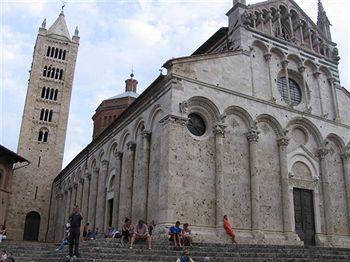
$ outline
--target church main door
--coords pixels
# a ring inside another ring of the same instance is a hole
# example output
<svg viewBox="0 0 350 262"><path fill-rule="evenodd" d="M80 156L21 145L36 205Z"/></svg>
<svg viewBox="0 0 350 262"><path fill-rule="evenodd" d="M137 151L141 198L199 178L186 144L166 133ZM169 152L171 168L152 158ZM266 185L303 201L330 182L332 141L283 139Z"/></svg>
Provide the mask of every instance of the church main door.
<svg viewBox="0 0 350 262"><path fill-rule="evenodd" d="M29 212L26 217L24 231L23 240L33 241L37 241L38 239L40 224L40 216L38 212L32 211L33 212Z"/></svg>
<svg viewBox="0 0 350 262"><path fill-rule="evenodd" d="M305 245L315 245L315 230L314 217L313 198L313 194L311 190L308 190L295 188L293 189L294 203L295 225L296 232Z"/></svg>

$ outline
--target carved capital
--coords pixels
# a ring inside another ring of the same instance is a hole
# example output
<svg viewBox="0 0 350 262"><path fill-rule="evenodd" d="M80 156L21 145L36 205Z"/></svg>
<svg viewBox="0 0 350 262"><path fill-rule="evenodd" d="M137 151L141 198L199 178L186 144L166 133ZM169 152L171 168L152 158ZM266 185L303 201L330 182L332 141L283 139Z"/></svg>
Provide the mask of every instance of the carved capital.
<svg viewBox="0 0 350 262"><path fill-rule="evenodd" d="M331 85L333 85L335 81L335 78L333 77L331 77L327 79Z"/></svg>
<svg viewBox="0 0 350 262"><path fill-rule="evenodd" d="M129 141L127 144L128 151L129 150L134 152L136 149L136 143L132 141Z"/></svg>
<svg viewBox="0 0 350 262"><path fill-rule="evenodd" d="M98 173L99 172L99 168L97 167L93 167L93 173Z"/></svg>
<svg viewBox="0 0 350 262"><path fill-rule="evenodd" d="M79 183L83 184L84 182L84 178L80 178L79 181Z"/></svg>
<svg viewBox="0 0 350 262"><path fill-rule="evenodd" d="M63 194L62 193L58 193L57 195L56 193L56 199L59 200L63 199Z"/></svg>
<svg viewBox="0 0 350 262"><path fill-rule="evenodd" d="M85 175L86 179L91 180L91 173L88 173Z"/></svg>
<svg viewBox="0 0 350 262"><path fill-rule="evenodd" d="M284 69L287 68L287 67L289 63L289 61L287 60L283 60L281 63L281 64Z"/></svg>
<svg viewBox="0 0 350 262"><path fill-rule="evenodd" d="M301 65L298 67L298 70L301 74L304 73L304 72L306 68L305 66Z"/></svg>
<svg viewBox="0 0 350 262"><path fill-rule="evenodd" d="M264 54L265 61L267 61L267 62L271 60L271 57L273 55L269 52L268 52Z"/></svg>
<svg viewBox="0 0 350 262"><path fill-rule="evenodd" d="M321 73L318 71L317 71L313 73L313 75L316 79L317 78L319 77Z"/></svg>
<svg viewBox="0 0 350 262"><path fill-rule="evenodd" d="M213 130L213 131L215 135L219 135L224 136L225 132L225 130L227 126L221 123L218 123L214 125Z"/></svg>
<svg viewBox="0 0 350 262"><path fill-rule="evenodd" d="M78 183L74 183L73 185L74 189L78 188Z"/></svg>
<svg viewBox="0 0 350 262"><path fill-rule="evenodd" d="M247 138L249 143L258 142L259 138L260 131L258 129L254 128L252 129L246 133Z"/></svg>
<svg viewBox="0 0 350 262"><path fill-rule="evenodd" d="M106 171L108 169L109 161L105 160L102 160L101 165L102 163L102 171Z"/></svg>
<svg viewBox="0 0 350 262"><path fill-rule="evenodd" d="M290 139L288 137L284 136L283 136L279 138L278 137L277 142L278 146L283 147L287 147L289 143Z"/></svg>
<svg viewBox="0 0 350 262"><path fill-rule="evenodd" d="M340 155L343 161L347 162L350 161L350 151L346 151L348 152L345 152Z"/></svg>
<svg viewBox="0 0 350 262"><path fill-rule="evenodd" d="M179 103L179 109L180 113L186 115L188 112L188 103L185 99L184 101Z"/></svg>
<svg viewBox="0 0 350 262"><path fill-rule="evenodd" d="M114 153L115 158L118 160L122 159L123 154L124 153L116 150Z"/></svg>
<svg viewBox="0 0 350 262"><path fill-rule="evenodd" d="M320 148L319 148L317 152L317 155L322 161L325 157L329 152L329 149L325 148L327 147L322 147Z"/></svg>
<svg viewBox="0 0 350 262"><path fill-rule="evenodd" d="M144 130L141 132L142 138L146 139L150 139L151 135L151 131L147 130Z"/></svg>

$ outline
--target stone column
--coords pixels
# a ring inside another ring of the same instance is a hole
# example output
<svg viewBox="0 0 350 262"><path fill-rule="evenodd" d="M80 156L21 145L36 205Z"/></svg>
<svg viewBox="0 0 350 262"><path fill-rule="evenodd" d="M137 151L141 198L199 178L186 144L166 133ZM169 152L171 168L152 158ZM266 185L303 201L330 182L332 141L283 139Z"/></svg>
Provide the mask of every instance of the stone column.
<svg viewBox="0 0 350 262"><path fill-rule="evenodd" d="M294 30L292 21L291 16L293 15L289 12L291 11L289 9L287 14L288 18L289 24L291 34L291 38L290 40L294 39Z"/></svg>
<svg viewBox="0 0 350 262"><path fill-rule="evenodd" d="M65 208L64 207L64 200L62 192L57 195L57 206L56 219L56 223L54 233L54 241L58 241L62 239L63 224L64 212Z"/></svg>
<svg viewBox="0 0 350 262"><path fill-rule="evenodd" d="M151 132L147 130L143 130L145 131L142 131L142 137L143 149L142 154L141 173L141 177L145 177L146 195L141 207L141 217L144 221L148 221L149 222L147 219L148 216L147 211L148 202L149 188L150 188L149 183L149 171L150 151L150 144Z"/></svg>
<svg viewBox="0 0 350 262"><path fill-rule="evenodd" d="M93 170L91 177L90 186L89 203L89 207L88 218L90 225L91 229L95 228L96 207L97 199L96 200L97 195L98 181L98 172L99 170L95 167Z"/></svg>
<svg viewBox="0 0 350 262"><path fill-rule="evenodd" d="M73 188L73 192L71 206L71 213L73 209L76 204L77 200L78 187L78 183L74 183Z"/></svg>
<svg viewBox="0 0 350 262"><path fill-rule="evenodd" d="M304 46L304 36L302 23L300 20L299 25L300 35L301 41L300 45L303 46Z"/></svg>
<svg viewBox="0 0 350 262"><path fill-rule="evenodd" d="M287 149L289 142L289 137L283 136L279 138L278 137L277 141L279 149L280 171L281 178L282 194L282 202L283 224L283 230L285 234L289 234L295 231L293 212L292 210L293 206L293 196L290 189L288 173Z"/></svg>
<svg viewBox="0 0 350 262"><path fill-rule="evenodd" d="M105 226L105 216L106 198L105 194L106 182L107 175L109 162L105 160L103 160L101 164L102 167L100 169L98 180L97 205L96 208L96 219L95 221L96 227L100 229L100 233L105 231L104 224Z"/></svg>
<svg viewBox="0 0 350 262"><path fill-rule="evenodd" d="M82 212L82 206L83 192L84 184L84 180L85 179L81 178L79 180L77 192L77 197L76 206L77 204Z"/></svg>
<svg viewBox="0 0 350 262"><path fill-rule="evenodd" d="M290 92L289 82L288 65L289 61L287 60L285 60L281 62L283 68L285 73L286 83L287 90L288 100L287 104L290 105L292 105L291 101Z"/></svg>
<svg viewBox="0 0 350 262"><path fill-rule="evenodd" d="M298 68L298 70L302 77L302 85L303 85L301 89L302 90L302 94L305 98L305 109L308 113L310 110L309 105L309 101L306 88L307 88L306 82L305 79L305 67L302 65L301 64Z"/></svg>
<svg viewBox="0 0 350 262"><path fill-rule="evenodd" d="M225 205L224 188L224 181L223 162L222 164L223 158L223 140L226 126L220 123L215 125L214 129L215 141L215 185L216 207L216 227L221 229L222 227L223 216L225 215L225 208L224 203Z"/></svg>
<svg viewBox="0 0 350 262"><path fill-rule="evenodd" d="M133 191L134 177L134 163L135 157L136 143L130 140L127 144L128 151L128 155L127 162L128 160L127 167L127 201L128 203L126 213L126 217L129 217L133 223L137 221L133 219L132 214Z"/></svg>
<svg viewBox="0 0 350 262"><path fill-rule="evenodd" d="M257 145L260 131L254 126L246 135L249 143L249 159L250 165L251 201L251 230L254 232L255 231L259 232L260 228L260 205L259 200L260 196L259 189L259 184L260 184L258 160L257 151Z"/></svg>
<svg viewBox="0 0 350 262"><path fill-rule="evenodd" d="M115 153L116 161L116 167L114 185L114 189L113 206L112 225L116 228L120 228L122 221L118 221L119 213L120 190L121 172L122 160L123 154L124 153L116 151Z"/></svg>
<svg viewBox="0 0 350 262"><path fill-rule="evenodd" d="M321 173L321 178L323 195L324 209L325 222L326 234L329 235L333 235L334 233L334 225L332 212L331 197L330 186L328 176L328 168L326 156L329 152L328 148L323 147L318 150L318 155L320 163Z"/></svg>
<svg viewBox="0 0 350 262"><path fill-rule="evenodd" d="M71 204L72 200L71 202L72 196L72 187L69 187L68 189L67 200L66 215L65 220L67 221L71 212Z"/></svg>
<svg viewBox="0 0 350 262"><path fill-rule="evenodd" d="M277 36L277 37L281 37L282 35L282 26L281 19L281 15L280 11L277 11L276 13L278 21L279 33Z"/></svg>
<svg viewBox="0 0 350 262"><path fill-rule="evenodd" d="M86 174L84 180L83 195L82 200L81 211L82 209L82 214L84 218L85 222L90 222L89 219L89 215L88 217L89 211L89 200L90 186L91 174Z"/></svg>
<svg viewBox="0 0 350 262"><path fill-rule="evenodd" d="M345 188L346 192L348 217L349 224L350 226L350 145L348 149L347 147L347 151L341 154L341 157L343 162L344 176Z"/></svg>
<svg viewBox="0 0 350 262"><path fill-rule="evenodd" d="M276 97L275 90L273 86L273 80L271 74L271 56L272 56L270 52L264 54L265 61L267 62L269 77L270 96L272 98L270 99L273 103L274 102L276 101Z"/></svg>
<svg viewBox="0 0 350 262"><path fill-rule="evenodd" d="M315 73L313 74L316 79L319 96L319 98L320 106L321 116L324 117L323 103L322 99L322 95L320 83L319 77L321 73L319 71L315 71L317 72L313 72Z"/></svg>
<svg viewBox="0 0 350 262"><path fill-rule="evenodd" d="M333 106L335 114L335 118L337 118L334 120L339 120L339 111L338 102L336 94L335 86L334 84L335 80L332 76L331 78L328 78L328 80L331 86L331 90Z"/></svg>

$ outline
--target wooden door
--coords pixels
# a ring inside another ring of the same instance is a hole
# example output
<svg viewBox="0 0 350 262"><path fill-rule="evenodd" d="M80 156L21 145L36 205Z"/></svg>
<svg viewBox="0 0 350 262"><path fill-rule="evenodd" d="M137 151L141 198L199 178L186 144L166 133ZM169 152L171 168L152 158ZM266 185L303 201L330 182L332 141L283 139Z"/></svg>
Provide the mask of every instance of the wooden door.
<svg viewBox="0 0 350 262"><path fill-rule="evenodd" d="M40 217L39 213L32 211L33 212L29 212L26 217L24 231L23 240L36 241L38 240L40 225Z"/></svg>
<svg viewBox="0 0 350 262"><path fill-rule="evenodd" d="M313 198L313 194L311 190L308 190L295 188L293 190L294 202L295 228L296 232L305 245L315 245L315 230L314 215Z"/></svg>

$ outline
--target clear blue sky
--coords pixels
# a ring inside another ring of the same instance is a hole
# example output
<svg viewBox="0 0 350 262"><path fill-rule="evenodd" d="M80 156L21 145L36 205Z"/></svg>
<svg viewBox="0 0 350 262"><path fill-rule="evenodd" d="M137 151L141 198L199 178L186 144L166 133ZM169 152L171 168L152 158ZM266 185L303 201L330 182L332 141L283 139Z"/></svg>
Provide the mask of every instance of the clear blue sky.
<svg viewBox="0 0 350 262"><path fill-rule="evenodd" d="M102 1L78 0L80 1L66 1L65 16L71 35L74 33L74 28L78 24L81 38L72 95L64 159L64 166L91 141L92 131L92 116L102 100L124 91L124 81L129 75L133 64L136 79L139 83L138 92L142 92L159 74L159 69L165 61L173 57L189 55L219 28L228 24L225 14L232 6L232 0L192 1L114 1L110 0ZM29 73L37 31L44 18L47 18L47 27L51 26L60 13L61 1L22 1L1 0L1 100L0 143L16 152ZM333 41L337 43L341 58L339 67L340 71L341 84L349 90L350 81L349 62L349 48L350 0L323 0L323 5L332 24ZM317 16L317 0L296 0L302 9L315 21ZM260 1L257 0L247 0L249 5Z"/></svg>

